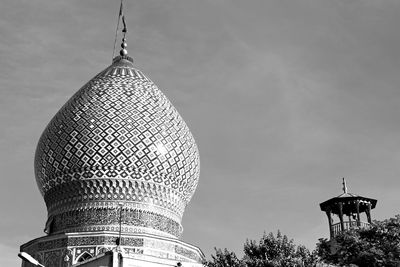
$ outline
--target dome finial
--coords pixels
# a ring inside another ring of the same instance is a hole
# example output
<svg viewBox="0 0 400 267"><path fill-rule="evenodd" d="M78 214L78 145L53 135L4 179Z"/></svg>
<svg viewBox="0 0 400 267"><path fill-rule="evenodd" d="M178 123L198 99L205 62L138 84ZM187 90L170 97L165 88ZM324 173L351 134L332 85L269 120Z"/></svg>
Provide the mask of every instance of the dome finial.
<svg viewBox="0 0 400 267"><path fill-rule="evenodd" d="M343 177L342 179L343 191L346 195L347 192L347 187L345 178Z"/></svg>
<svg viewBox="0 0 400 267"><path fill-rule="evenodd" d="M122 20L124 28L123 27L122 33L123 31L123 36L121 46L120 55L122 56L126 56L128 53L126 47L127 47L126 38L127 28L124 15L122 13L122 0L121 1L121 10L120 14L122 14Z"/></svg>
<svg viewBox="0 0 400 267"><path fill-rule="evenodd" d="M128 53L127 48L126 50L127 45L126 40L127 26L125 20L125 18L123 12L123 0L121 0L119 13L118 18L117 26L115 36L114 47L113 51L113 55L112 57L114 61L114 59L115 47L118 33L119 25L120 21L122 20L123 25L123 29L122 30L123 36L122 40L121 47L122 48L119 53L121 57L126 57Z"/></svg>

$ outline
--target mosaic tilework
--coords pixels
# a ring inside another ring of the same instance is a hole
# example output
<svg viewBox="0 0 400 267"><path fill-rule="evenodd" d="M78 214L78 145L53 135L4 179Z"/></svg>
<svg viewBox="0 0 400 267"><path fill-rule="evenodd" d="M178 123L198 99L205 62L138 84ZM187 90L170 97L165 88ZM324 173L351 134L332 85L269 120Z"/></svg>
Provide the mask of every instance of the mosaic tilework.
<svg viewBox="0 0 400 267"><path fill-rule="evenodd" d="M52 232L57 233L57 232L104 231L119 231L119 217L118 210L114 209L86 209L84 210L76 210L56 215L54 218L54 224ZM179 236L182 231L182 227L179 223L175 221L153 212L138 210L123 210L121 218L122 226L122 230L125 232L133 232L138 233L145 232L149 233L148 228L153 229L151 232L160 234L167 233L173 236Z"/></svg>
<svg viewBox="0 0 400 267"><path fill-rule="evenodd" d="M192 258L197 260L197 261L201 262L202 259L199 256L195 251L191 250L188 249L181 246L177 246L176 244L175 249L175 251L176 253L186 257L188 258Z"/></svg>
<svg viewBox="0 0 400 267"><path fill-rule="evenodd" d="M115 249L115 245L117 240L117 236L88 236L86 237L73 237L68 239L68 246L79 246L79 247L83 245L87 246L96 245L109 245L114 247ZM143 239L141 238L129 238L123 237L121 241L121 245L133 246L138 247L142 247L143 245Z"/></svg>
<svg viewBox="0 0 400 267"><path fill-rule="evenodd" d="M141 167L151 172L160 174L157 183L163 183L179 189L188 201L197 183L199 172L199 158L196 145L188 128L176 110L158 88L139 71L134 69L131 64L113 64L89 82L74 95L63 107L52 120L43 134L38 144L35 162L37 181L43 194L58 183L62 183L61 178L66 173L70 173L77 169L92 167L103 169L109 167ZM97 174L94 170L87 169L86 176L72 175L76 179L86 179ZM125 177L136 174L128 171Z"/></svg>
<svg viewBox="0 0 400 267"><path fill-rule="evenodd" d="M63 265L63 251L61 250L53 250L55 251L51 251L44 253L44 258L43 262L45 265L46 266L59 266Z"/></svg>
<svg viewBox="0 0 400 267"><path fill-rule="evenodd" d="M51 250L57 248L62 248L67 246L67 239L54 239L56 240L51 240L46 242L40 243L38 245L38 249L42 251L47 250Z"/></svg>
<svg viewBox="0 0 400 267"><path fill-rule="evenodd" d="M70 266L78 261L80 256L87 251L92 257L111 250L115 250L118 234L110 235L102 233L93 235L85 233L79 234L74 232L71 236L67 235L45 236L31 241L21 246L21 251L27 252L46 266L51 266L55 267L64 266ZM159 238L156 236L143 235L145 236L122 235L121 242L121 248L128 254L139 254L148 255L180 261L203 262L204 256L201 251L197 248L175 239L167 238Z"/></svg>
<svg viewBox="0 0 400 267"><path fill-rule="evenodd" d="M48 208L49 216L73 210L86 209L91 207L102 208L111 208L118 209L118 203L124 201L124 209L140 209L146 207L151 210L169 218L179 221L183 214L184 208L184 204L180 199L180 195L169 188L161 185L151 184L142 181L107 179L99 179L95 180L86 180L72 181L53 188L47 192L44 198Z"/></svg>
<svg viewBox="0 0 400 267"><path fill-rule="evenodd" d="M133 208L167 217L174 222L169 224L170 229L155 224L147 224L149 229L158 230L163 229L168 233L181 234L175 229L181 229L180 223L185 206L190 200L198 183L200 167L198 150L193 137L184 121L163 93L141 71L134 69L131 61L126 58L117 58L112 65L97 75L79 90L60 110L51 121L40 138L35 155L35 171L37 184L45 199L49 215L49 219L70 211L91 208L117 207L117 203L121 201ZM85 227L91 227L89 219Z"/></svg>

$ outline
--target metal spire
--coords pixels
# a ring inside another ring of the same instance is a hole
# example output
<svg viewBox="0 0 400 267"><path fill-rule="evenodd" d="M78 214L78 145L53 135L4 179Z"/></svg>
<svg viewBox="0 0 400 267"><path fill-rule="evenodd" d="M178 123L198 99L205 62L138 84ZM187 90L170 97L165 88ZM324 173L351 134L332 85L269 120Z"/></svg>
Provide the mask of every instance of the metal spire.
<svg viewBox="0 0 400 267"><path fill-rule="evenodd" d="M342 178L343 192L346 193L347 193L347 187L345 178L344 177Z"/></svg>
<svg viewBox="0 0 400 267"><path fill-rule="evenodd" d="M115 49L118 32L120 21L122 20L123 25L123 29L122 30L123 36L121 46L120 55L122 56L126 56L128 53L126 49L127 46L126 39L127 28L123 11L123 0L121 0L120 4L120 8L118 18L116 30L115 35L114 46L113 51L112 60L114 59Z"/></svg>

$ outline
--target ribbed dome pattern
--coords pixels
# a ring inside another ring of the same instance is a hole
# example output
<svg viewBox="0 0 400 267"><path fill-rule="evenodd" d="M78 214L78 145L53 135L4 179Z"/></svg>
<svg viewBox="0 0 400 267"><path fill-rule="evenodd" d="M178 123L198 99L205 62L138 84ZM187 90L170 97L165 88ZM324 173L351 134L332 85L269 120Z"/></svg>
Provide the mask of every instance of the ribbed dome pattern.
<svg viewBox="0 0 400 267"><path fill-rule="evenodd" d="M51 233L77 231L116 231L118 227L118 206L122 204L123 231L146 233L171 236L178 236L182 233L181 219L186 205L192 197L198 182L200 166L198 150L193 137L186 124L170 102L151 80L140 71L134 68L130 57L116 57L113 64L97 75L81 88L60 110L51 121L41 136L37 147L35 159L35 171L37 184L45 200L48 210L47 230Z"/></svg>

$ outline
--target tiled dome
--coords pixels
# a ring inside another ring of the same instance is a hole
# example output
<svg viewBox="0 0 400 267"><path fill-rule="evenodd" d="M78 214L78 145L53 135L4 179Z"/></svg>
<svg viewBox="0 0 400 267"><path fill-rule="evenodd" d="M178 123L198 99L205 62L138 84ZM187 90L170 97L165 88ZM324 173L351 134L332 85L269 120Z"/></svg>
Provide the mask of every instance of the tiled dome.
<svg viewBox="0 0 400 267"><path fill-rule="evenodd" d="M122 205L122 223L124 232L136 232L178 237L182 231L181 220L185 207L191 198L198 183L200 167L198 150L193 137L186 124L170 102L151 80L140 71L134 68L131 58L126 55L115 58L113 64L97 75L81 88L60 110L49 123L38 143L35 159L35 171L37 184L45 200L48 211L47 231L51 233L85 231L117 231L119 216L118 205Z"/></svg>

